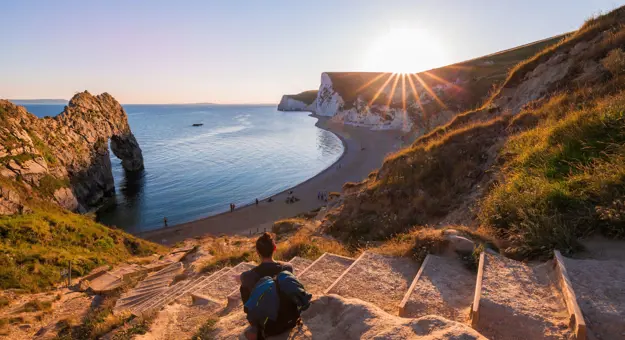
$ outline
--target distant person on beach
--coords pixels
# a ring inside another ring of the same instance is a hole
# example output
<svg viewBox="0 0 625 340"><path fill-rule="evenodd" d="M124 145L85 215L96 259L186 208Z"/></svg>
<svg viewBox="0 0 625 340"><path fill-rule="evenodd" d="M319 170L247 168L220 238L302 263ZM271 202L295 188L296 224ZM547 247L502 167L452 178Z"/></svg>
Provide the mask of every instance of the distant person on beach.
<svg viewBox="0 0 625 340"><path fill-rule="evenodd" d="M273 202L273 198L271 197L266 201L269 202Z"/></svg>
<svg viewBox="0 0 625 340"><path fill-rule="evenodd" d="M244 307L244 311L247 315L247 319L250 325L245 331L245 335L248 340L257 340L264 339L268 336L278 335L294 328L300 321L300 312L308 309L312 295L306 291L304 287L293 274L293 266L288 263L274 261L273 256L276 250L276 244L271 234L266 232L256 240L256 250L261 260L260 265L240 275L240 292Z"/></svg>
<svg viewBox="0 0 625 340"><path fill-rule="evenodd" d="M255 202L255 204L258 205L259 203L259 201L256 197Z"/></svg>
<svg viewBox="0 0 625 340"><path fill-rule="evenodd" d="M163 218L164 226L164 227L168 227L168 221L167 217L165 217Z"/></svg>

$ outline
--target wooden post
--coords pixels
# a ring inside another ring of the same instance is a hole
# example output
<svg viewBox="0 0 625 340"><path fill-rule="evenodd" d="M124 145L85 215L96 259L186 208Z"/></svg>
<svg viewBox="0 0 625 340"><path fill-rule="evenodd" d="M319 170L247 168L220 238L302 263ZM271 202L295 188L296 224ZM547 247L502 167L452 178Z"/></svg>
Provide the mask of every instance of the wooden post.
<svg viewBox="0 0 625 340"><path fill-rule="evenodd" d="M399 305L399 317L405 317L405 307L420 278L424 272L425 268L429 261L431 255L428 254L422 263L417 273Z"/></svg>
<svg viewBox="0 0 625 340"><path fill-rule="evenodd" d="M476 328L478 324L479 320L480 304L482 285L484 270L485 261L486 261L485 255L485 251L481 251L479 259L479 263L474 298L471 308L470 313L471 327Z"/></svg>
<svg viewBox="0 0 625 340"><path fill-rule="evenodd" d="M583 340L587 339L586 324L580 307L577 301L577 298L567 270L565 266L564 259L559 250L554 250L554 260L555 270L558 275L558 283L562 292L569 315L569 326L574 332L577 340Z"/></svg>

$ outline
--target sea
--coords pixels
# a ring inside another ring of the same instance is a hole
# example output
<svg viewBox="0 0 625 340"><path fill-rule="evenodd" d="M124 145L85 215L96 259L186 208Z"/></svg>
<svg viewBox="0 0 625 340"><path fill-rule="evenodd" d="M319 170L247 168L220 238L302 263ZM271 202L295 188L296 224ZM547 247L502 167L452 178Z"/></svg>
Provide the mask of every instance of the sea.
<svg viewBox="0 0 625 340"><path fill-rule="evenodd" d="M134 233L164 228L163 218L167 218L169 226L229 211L230 202L240 207L274 195L313 177L334 163L343 154L343 144L336 135L315 126L316 120L305 112L279 112L274 105L123 105L128 117L130 126L143 152L145 170L138 173L125 173L119 160L111 153L111 161L117 194L95 213L98 221ZM26 105L28 111L40 117L56 115L64 110L62 105ZM195 128L192 124L204 124Z"/></svg>

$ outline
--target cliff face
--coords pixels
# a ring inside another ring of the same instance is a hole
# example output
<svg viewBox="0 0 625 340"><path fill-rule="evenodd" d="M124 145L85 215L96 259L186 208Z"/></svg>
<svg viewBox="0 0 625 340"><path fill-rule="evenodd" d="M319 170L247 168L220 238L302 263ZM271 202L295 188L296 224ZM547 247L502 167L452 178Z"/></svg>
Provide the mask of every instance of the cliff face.
<svg viewBox="0 0 625 340"><path fill-rule="evenodd" d="M458 113L479 106L496 84L504 81L510 68L519 62L533 55L542 49L559 41L563 36L559 36L531 44L472 60L416 74L404 74L357 72L322 72L320 85L315 101L293 102L297 95L286 95L282 99L279 109L297 111L302 110L314 112L319 115L330 116L334 120L346 124L367 127L374 129L395 129L422 135L447 122Z"/></svg>
<svg viewBox="0 0 625 340"><path fill-rule="evenodd" d="M281 100L278 106L278 111L302 111L315 112L316 108L317 90L312 90L306 91L293 95L284 95Z"/></svg>
<svg viewBox="0 0 625 340"><path fill-rule="evenodd" d="M52 118L48 117L41 119L27 112L25 108L11 103L5 100L0 101L0 214L11 214L27 210L30 198L38 198L54 202L72 211L85 211L98 205L104 197L114 192L114 182L109 155L109 141L113 152L122 162L123 167L128 171L137 171L143 169L143 159L141 150L129 127L125 111L115 99L107 93L96 96L85 92L74 95L62 113Z"/></svg>
<svg viewBox="0 0 625 340"><path fill-rule="evenodd" d="M316 112L316 100L309 104L299 100L293 98L289 95L284 95L281 100L278 106L278 111L301 111Z"/></svg>

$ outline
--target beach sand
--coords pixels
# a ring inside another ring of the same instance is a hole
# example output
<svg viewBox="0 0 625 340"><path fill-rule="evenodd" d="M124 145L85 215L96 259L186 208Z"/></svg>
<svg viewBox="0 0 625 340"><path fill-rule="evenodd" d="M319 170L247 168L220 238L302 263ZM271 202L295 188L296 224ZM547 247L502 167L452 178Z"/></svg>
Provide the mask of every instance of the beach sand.
<svg viewBox="0 0 625 340"><path fill-rule="evenodd" d="M262 201L257 205L253 204L238 208L233 212L227 212L209 217L156 230L141 233L137 236L162 244L171 245L186 239L210 234L214 235L227 234L242 234L247 235L265 230L270 231L273 222L321 207L326 204L316 198L319 191L340 192L345 182L357 182L362 180L372 171L380 167L386 155L401 148L403 144L401 138L404 134L399 131L372 131L367 128L350 126L330 121L328 117L312 116L318 118L316 126L334 133L343 141L344 153L334 164L312 178L292 188L273 196L273 202ZM300 201L288 205L285 201L290 190Z"/></svg>

